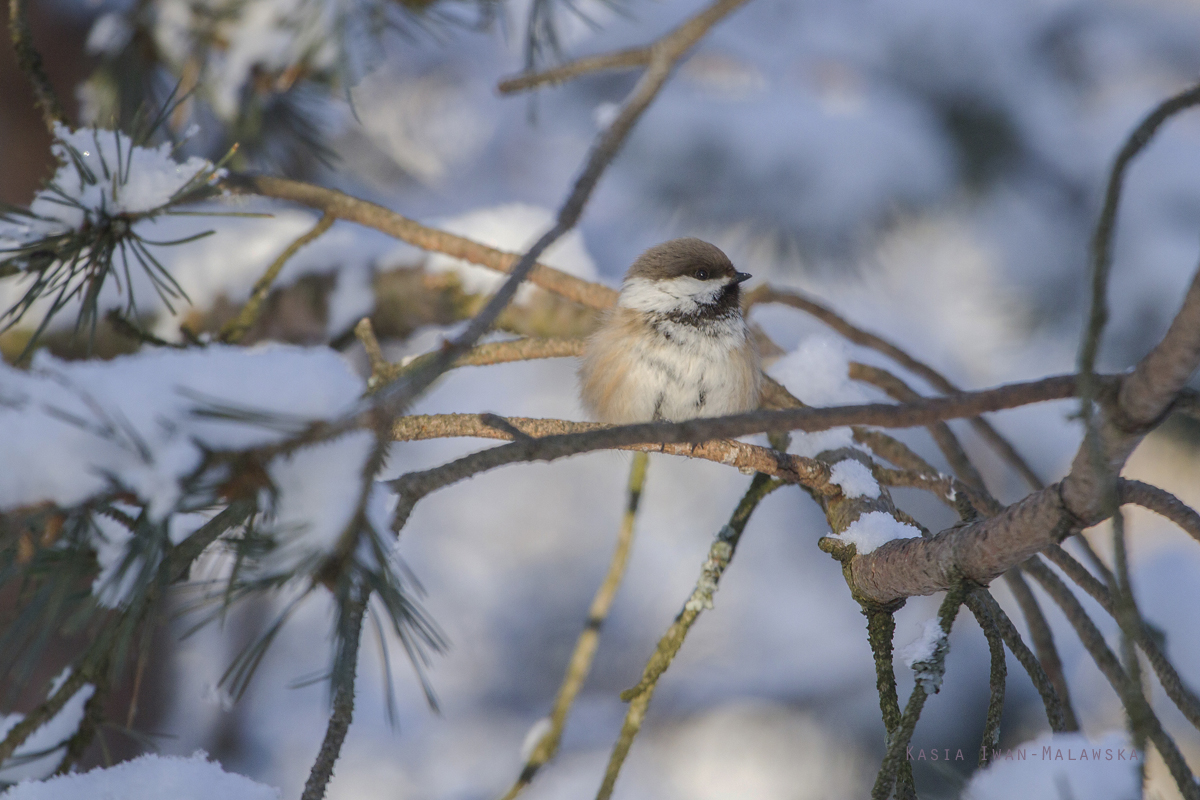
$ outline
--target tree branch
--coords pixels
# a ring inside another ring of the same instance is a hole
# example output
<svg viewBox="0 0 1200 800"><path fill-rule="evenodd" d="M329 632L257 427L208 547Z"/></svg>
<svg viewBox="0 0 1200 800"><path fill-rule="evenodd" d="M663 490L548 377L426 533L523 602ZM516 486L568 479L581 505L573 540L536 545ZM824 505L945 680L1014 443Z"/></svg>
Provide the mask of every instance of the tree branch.
<svg viewBox="0 0 1200 800"><path fill-rule="evenodd" d="M369 597L356 597L348 600L349 606L345 611L348 636L345 649L339 656L343 662L334 668L334 694L331 713L324 739L301 796L301 800L322 800L353 716L354 704L356 665L363 619Z"/></svg>
<svg viewBox="0 0 1200 800"><path fill-rule="evenodd" d="M1029 628L1039 664L1047 683L1052 689L1055 697L1059 727L1051 719L1051 728L1056 731L1079 731L1079 724L1072 706L1069 689L1051 629L1038 602L1018 566L1005 573L1004 577L1018 604ZM1047 696L1039 684L1039 680L1035 677L1034 682L1043 693L1044 704ZM1048 715L1051 708L1047 705Z"/></svg>
<svg viewBox="0 0 1200 800"><path fill-rule="evenodd" d="M1093 374L1101 336L1108 317L1107 288L1112 259L1112 247L1120 198L1127 169L1132 161L1146 146L1165 122L1174 115L1200 102L1200 86L1195 86L1166 100L1146 116L1125 142L1114 161L1107 186L1103 206L1091 244L1092 268L1092 296L1088 322L1081 345L1079 360L1080 371L1086 381Z"/></svg>
<svg viewBox="0 0 1200 800"><path fill-rule="evenodd" d="M301 249L319 237L330 228L336 218L326 212L314 227L294 240L274 261L254 285L247 301L237 316L223 327L219 335L220 340L226 343L237 343L254 324L262 313L263 304L273 283L286 263Z"/></svg>
<svg viewBox="0 0 1200 800"><path fill-rule="evenodd" d="M431 492L476 474L507 464L533 460L548 461L593 450L622 448L632 445L660 444L664 450L671 444L696 443L763 432L816 431L837 427L866 424L893 427L923 426L947 418L977 415L985 410L998 410L1044 400L1067 398L1074 394L1074 376L1059 376L1022 384L1012 384L994 389L895 405L885 404L750 412L732 416L671 423L660 422L611 427L595 426L580 432L547 435L482 451L423 472L409 473L389 483L401 496L396 513L396 525L404 521L416 501ZM807 484L814 468L803 462L791 462L803 468L791 482ZM875 557L882 550L863 558ZM697 453L705 445L697 444Z"/></svg>
<svg viewBox="0 0 1200 800"><path fill-rule="evenodd" d="M694 590L675 620L663 636L644 669L642 678L636 686L622 693L621 698L630 703L619 737L613 749L596 800L608 800L629 750L640 729L658 681L673 661L694 622L703 610L713 607L713 597L723 573L731 561L749 518L761 500L781 484L760 473L756 476L732 515L729 523L721 529L711 547Z"/></svg>
<svg viewBox="0 0 1200 800"><path fill-rule="evenodd" d="M1173 522L1196 540L1200 542L1200 514L1184 503L1172 494L1158 487L1137 480L1119 479L1117 484L1121 504L1134 504L1152 511Z"/></svg>
<svg viewBox="0 0 1200 800"><path fill-rule="evenodd" d="M43 61L32 40L32 32L29 25L25 0L10 0L9 6L10 16L10 34L18 65L32 84L35 96L35 103L42 113L43 121L53 136L55 123L66 123L66 115L45 71Z"/></svg>
<svg viewBox="0 0 1200 800"><path fill-rule="evenodd" d="M925 380L932 387L942 394L957 394L962 390L946 378L942 374L889 341L852 324L832 310L816 301L793 291L786 291L764 285L753 290L746 296L745 305L747 310L756 304L767 302L786 305L809 314L837 332L850 341L884 354L909 371ZM1016 449L981 416L969 419L969 424L997 453L1019 473L1034 490L1044 488L1044 484Z"/></svg>
<svg viewBox="0 0 1200 800"><path fill-rule="evenodd" d="M642 46L614 52L589 56L539 72L516 75L501 81L496 88L498 92L505 95L518 93L542 86L562 84L585 74L601 71L632 69L649 65L652 57L651 47Z"/></svg>
<svg viewBox="0 0 1200 800"><path fill-rule="evenodd" d="M554 757L558 750L567 716L590 671L598 645L601 627L606 620L625 572L632 544L636 516L645 481L649 454L640 451L634 455L629 479L627 504L618 535L618 541L607 572L592 601L585 626L578 638L561 685L557 693L550 716L550 728L541 738L528 758L519 777L502 800L512 800L531 782L540 768Z"/></svg>
<svg viewBox="0 0 1200 800"><path fill-rule="evenodd" d="M299 204L345 220L375 229L426 251L437 252L503 273L510 273L521 256L484 245L467 238L424 225L379 205L350 196L338 191L290 179L262 175L232 174L222 182L222 186L236 193L251 194ZM588 307L603 310L615 304L617 292L600 284L589 282L543 264L537 264L529 273L528 280L535 285Z"/></svg>
<svg viewBox="0 0 1200 800"><path fill-rule="evenodd" d="M1145 697L1138 694L1116 657L1108 647L1102 635L1072 592L1049 568L1039 562L1031 562L1028 570L1058 604L1074 628L1087 651L1117 693L1134 726L1144 728L1165 762L1185 800L1200 800L1200 789L1177 746L1161 724Z"/></svg>

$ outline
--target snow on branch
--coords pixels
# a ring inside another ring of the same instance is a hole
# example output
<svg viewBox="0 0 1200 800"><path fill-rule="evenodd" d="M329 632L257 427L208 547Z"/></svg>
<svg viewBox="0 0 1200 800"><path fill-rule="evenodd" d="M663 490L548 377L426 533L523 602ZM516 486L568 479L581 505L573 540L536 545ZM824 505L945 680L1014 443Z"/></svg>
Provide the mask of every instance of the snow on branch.
<svg viewBox="0 0 1200 800"><path fill-rule="evenodd" d="M136 230L136 223L168 213L176 206L210 195L224 171L204 158L195 157L179 162L168 142L156 148L144 147L123 132L97 129L72 130L56 122L52 150L59 163L56 173L27 208L0 208L0 277L20 274L26 285L22 297L0 317L9 328L43 300L50 302L40 328L69 303L79 300L82 310L81 323L95 322L100 291L110 278L125 295L126 313L136 312L131 272L143 270L166 305L183 296L181 287L159 261L152 248L187 241L161 242L147 240Z"/></svg>
<svg viewBox="0 0 1200 800"><path fill-rule="evenodd" d="M21 469L6 470L0 478L0 512L49 504L61 509L83 508L90 517L90 542L102 567L94 588L104 604L115 607L123 603L136 576L157 565L130 555L153 528L175 545L206 520L208 511L230 494L236 474L222 455L280 441L310 421L334 415L359 399L364 384L332 350L281 346L248 349L214 346L202 349L149 351L104 362L62 362L39 351L29 372L0 365L0 447ZM258 491L259 529L270 541L258 564L265 571L287 573L333 552L356 512L364 467L374 445L371 432L359 431L266 462ZM387 511L383 493L374 492L367 514L382 532Z"/></svg>

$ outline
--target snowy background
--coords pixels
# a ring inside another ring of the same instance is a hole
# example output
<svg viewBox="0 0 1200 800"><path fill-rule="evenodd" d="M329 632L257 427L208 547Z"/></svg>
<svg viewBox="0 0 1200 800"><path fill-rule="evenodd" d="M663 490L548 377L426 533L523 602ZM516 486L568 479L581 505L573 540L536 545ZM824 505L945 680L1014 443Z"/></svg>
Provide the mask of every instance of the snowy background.
<svg viewBox="0 0 1200 800"><path fill-rule="evenodd" d="M908 0L754 0L710 33L663 91L599 186L575 237L547 261L614 286L641 249L672 236L697 235L721 245L754 280L803 288L971 388L1072 370L1085 304L1086 249L1110 160L1141 115L1200 75L1200 8L1171 0ZM434 494L417 505L398 550L426 589L426 606L453 646L429 670L442 710L433 714L394 644L399 723L389 726L375 633L364 635L356 716L328 795L338 800L495 798L517 777L525 734L547 711L616 538L629 462L626 455L602 453L557 463L508 467ZM882 735L865 625L835 563L815 546L828 527L816 506L798 490L781 490L760 506L715 599L662 681L614 796L689 800L862 797L879 764ZM495 82L521 68L523 3L505 7L509 25L390 40L385 56L351 92L354 110L337 94L318 105L337 164L314 177L412 216L512 250L546 229L601 123L635 80L626 72L591 76L529 98L499 98ZM536 777L528 798L574 798L594 794L625 709L617 694L635 683L655 643L689 593L711 541L750 480L719 465L653 456L629 570L603 634L594 671L571 715L559 757ZM325 688L287 686L327 666L331 605L311 599L280 636L243 701L233 705L214 687L235 652L273 610L260 603L171 647L153 733L161 753L186 756L203 748L229 769L297 797L325 729ZM1121 211L1103 368L1121 370L1139 358L1167 327L1200 253L1200 113L1171 122L1132 170ZM159 254L198 307L244 298L267 262L317 218L291 209L269 219L146 222L148 239L216 227L217 235ZM1145 616L1166 632L1168 653L1191 686L1200 686L1200 548L1161 519L1129 512L1134 583ZM987 647L965 612L953 630L945 687L926 706L913 748L964 750L965 761L916 765L923 797L958 797L974 765L987 702ZM420 401L416 413L467 411L582 419L570 359L457 370ZM340 222L290 263L280 281L337 272L323 337L338 336L371 308L372 272L421 261L419 252ZM804 400L828 404L876 399L872 391L844 380L846 359L885 364L789 309L759 307L754 316L799 366ZM565 42L571 56L647 42L695 11L697 3L629 0L621 14L593 7L598 29L567 19ZM994 420L1046 479L1060 477L1079 443L1070 403L1007 412ZM1097 741L1124 724L1118 699L1047 600L1083 730ZM1195 431L1172 424L1145 442L1125 472L1200 504ZM1012 658L1001 746L1033 740L1047 730L1039 699ZM433 465L482 446L463 440L397 445L388 474ZM957 427L997 496L1011 502L1025 490L963 427ZM918 639L939 598L914 598L898 615L896 645ZM923 495L901 491L897 501L931 529L951 524L950 513ZM1200 763L1200 736L1158 695L1160 712L1193 763ZM384 349L393 358L430 349L446 331L425 329ZM83 30L117 3L64 8ZM154 331L174 339L180 318L160 307ZM935 464L945 464L920 431L902 437ZM1018 620L1017 606L999 583L997 599ZM20 295L6 280L0 292L5 308ZM1100 786L1115 793L1128 784L1106 776ZM353 348L346 357L361 371L366 360ZM117 45L101 30L93 49ZM239 85L232 55L224 79ZM902 699L913 682L900 665Z"/></svg>

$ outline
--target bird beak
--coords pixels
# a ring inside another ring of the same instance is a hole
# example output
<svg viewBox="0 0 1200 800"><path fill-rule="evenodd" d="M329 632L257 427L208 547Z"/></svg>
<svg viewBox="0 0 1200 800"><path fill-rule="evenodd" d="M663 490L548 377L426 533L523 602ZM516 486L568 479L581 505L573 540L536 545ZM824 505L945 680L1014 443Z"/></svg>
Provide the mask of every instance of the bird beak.
<svg viewBox="0 0 1200 800"><path fill-rule="evenodd" d="M740 283L744 282L752 277L752 275L748 273L739 272L735 272L734 277L734 283Z"/></svg>

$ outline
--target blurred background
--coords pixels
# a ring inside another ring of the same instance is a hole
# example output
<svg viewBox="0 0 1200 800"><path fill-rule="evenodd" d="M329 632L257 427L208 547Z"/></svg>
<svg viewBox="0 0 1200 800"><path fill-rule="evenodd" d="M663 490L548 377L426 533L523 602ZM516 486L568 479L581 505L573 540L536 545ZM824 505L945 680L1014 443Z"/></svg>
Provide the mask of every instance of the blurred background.
<svg viewBox="0 0 1200 800"><path fill-rule="evenodd" d="M719 244L757 282L802 288L971 389L1072 370L1086 303L1087 246L1113 155L1144 113L1200 76L1200 6L1183 0L755 0L712 30L681 66L601 182L578 230L547 262L614 286L641 249L672 236L697 235ZM499 97L496 81L534 63L623 48L650 41L700 8L683 0L518 0L508 3L414 2L392 6L376 31L371 3L42 0L31 7L34 38L74 121L105 126L208 75L168 124L177 132L199 125L184 150L217 158L238 140L237 166L315 180L506 249L520 249L548 227L593 139L635 80L635 73L600 73L528 96ZM498 798L519 773L521 740L548 710L616 538L630 458L604 452L554 464L507 467L433 494L418 506L397 547L452 645L427 670L441 709L430 710L400 648L388 644L398 715L389 723L385 672L375 631L365 637L356 717L329 793L331 798ZM828 527L817 506L797 489L783 489L760 506L716 598L662 681L614 796L663 800L853 798L866 794L884 749L865 623L834 562L815 546ZM231 658L274 613L268 603L249 606L180 642L181 623L164 630L135 726L166 754L205 750L229 768L298 795L325 728L325 686L290 687L328 665L329 606L315 597L282 633L244 699L235 704L216 686ZM652 456L629 572L604 631L594 671L567 725L561 753L527 791L531 800L594 794L626 707L620 700L690 591L711 542L750 480L718 465ZM454 274L471 291L472 272L341 222L287 267L255 338L336 345L364 370L366 360L345 333L363 314L375 314L390 358L427 351L456 325L451 315L420 311L414 273ZM1131 366L1164 332L1200 259L1200 113L1174 119L1133 167L1121 205L1103 369ZM195 247L165 249L163 257L194 303L152 320L161 336L228 320L266 264L316 217L280 209L274 218L195 222L218 232ZM1186 681L1200 687L1200 548L1149 512L1128 512L1135 592ZM962 750L966 760L916 764L921 797L957 797L975 763L988 695L987 644L965 613L954 629L945 687L926 706L913 748ZM569 359L456 370L418 404L417 413L461 411L582 419ZM0 58L0 199L23 206L54 169L47 134L5 40ZM1009 411L993 420L1047 480L1063 474L1080 441L1071 403ZM1173 420L1144 443L1125 472L1200 504L1199 432ZM1085 731L1096 736L1124 725L1119 701L1044 595ZM784 349L882 364L795 311L759 306L753 316ZM1001 745L1009 748L1047 730L1040 699L1011 658ZM388 473L429 466L483 446L477 441L397 445ZM1025 489L963 426L955 426L997 496L1011 502ZM897 491L897 502L934 531L954 522L948 511L916 492ZM913 598L897 616L897 646L916 638L939 598ZM1165 701L1156 704L1193 766L1200 765L1200 738ZM813 403L859 402L879 395L846 383L813 387ZM902 437L934 464L946 466L922 431ZM347 25L305 28L300 20L345 10ZM110 733L111 752L126 756L146 745ZM1018 607L1000 583L994 593L1015 620ZM902 699L913 681L899 664ZM1088 534L1107 553L1103 529Z"/></svg>

